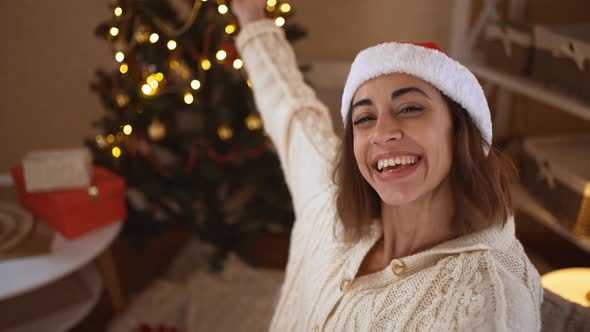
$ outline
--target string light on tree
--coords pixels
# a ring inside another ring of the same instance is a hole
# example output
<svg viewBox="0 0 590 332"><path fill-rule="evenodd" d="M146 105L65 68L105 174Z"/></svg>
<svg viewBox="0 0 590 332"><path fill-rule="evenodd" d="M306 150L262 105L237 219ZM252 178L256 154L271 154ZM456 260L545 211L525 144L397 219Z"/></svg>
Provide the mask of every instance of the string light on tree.
<svg viewBox="0 0 590 332"><path fill-rule="evenodd" d="M134 36L135 41L136 41L141 44L142 43L144 43L149 40L150 35L147 29L148 28L143 25L139 25L136 29Z"/></svg>
<svg viewBox="0 0 590 332"><path fill-rule="evenodd" d="M243 62L242 60L238 58L233 61L233 68L235 69L239 69L243 67Z"/></svg>
<svg viewBox="0 0 590 332"><path fill-rule="evenodd" d="M149 84L145 83L147 84L143 84L141 88L142 93L147 96L151 96L156 93L155 92L155 91Z"/></svg>
<svg viewBox="0 0 590 332"><path fill-rule="evenodd" d="M132 126L128 124L126 124L123 128L123 132L124 134L129 136L129 134L130 136L133 130Z"/></svg>
<svg viewBox="0 0 590 332"><path fill-rule="evenodd" d="M285 22L285 18L284 18L280 16L275 19L275 24L279 27L280 27L284 26Z"/></svg>
<svg viewBox="0 0 590 332"><path fill-rule="evenodd" d="M158 119L154 119L150 124L148 127L148 136L154 141L159 141L165 137L166 133L166 128L164 124L159 120Z"/></svg>
<svg viewBox="0 0 590 332"><path fill-rule="evenodd" d="M111 27L109 31L110 35L114 37L118 35L119 33L119 29L116 27Z"/></svg>
<svg viewBox="0 0 590 332"><path fill-rule="evenodd" d="M195 79L193 80L192 80L190 84L192 89L194 90L198 90L201 86L201 84L199 80Z"/></svg>
<svg viewBox="0 0 590 332"><path fill-rule="evenodd" d="M123 13L123 9L120 7L116 7L115 6L114 11L115 16L120 17Z"/></svg>
<svg viewBox="0 0 590 332"><path fill-rule="evenodd" d="M169 40L167 44L167 48L170 50L174 50L177 46L177 45L176 41L173 40Z"/></svg>
<svg viewBox="0 0 590 332"><path fill-rule="evenodd" d="M229 10L229 8L224 4L222 4L218 6L218 12L223 15L227 13Z"/></svg>
<svg viewBox="0 0 590 332"><path fill-rule="evenodd" d="M113 147L111 151L113 156L116 158L119 158L120 157L122 152L120 148L115 146L116 147Z"/></svg>
<svg viewBox="0 0 590 332"><path fill-rule="evenodd" d="M111 144L113 144L115 141L115 136L113 134L109 134L107 137L107 142Z"/></svg>
<svg viewBox="0 0 590 332"><path fill-rule="evenodd" d="M221 62L226 59L227 55L226 51L222 50L219 50L216 54L216 59L220 62Z"/></svg>
<svg viewBox="0 0 590 332"><path fill-rule="evenodd" d="M161 82L164 78L164 77L163 73L159 72L155 74L155 77L157 81Z"/></svg>
<svg viewBox="0 0 590 332"><path fill-rule="evenodd" d="M125 59L124 53L119 51L120 52L116 52L115 56L115 60L120 63Z"/></svg>
<svg viewBox="0 0 590 332"><path fill-rule="evenodd" d="M108 143L103 135L97 135L95 138L96 143L99 148L102 149L107 148L105 147L109 144Z"/></svg>
<svg viewBox="0 0 590 332"><path fill-rule="evenodd" d="M194 101L194 97L190 92L186 92L184 95L184 102L187 104L192 104Z"/></svg>
<svg viewBox="0 0 590 332"><path fill-rule="evenodd" d="M233 131L229 126L225 125L221 125L218 129L217 131L218 135L222 140L226 141L232 138L233 136Z"/></svg>
<svg viewBox="0 0 590 332"><path fill-rule="evenodd" d="M128 71L128 65L125 63L121 63L120 67L119 65L119 70L121 74L126 74Z"/></svg>
<svg viewBox="0 0 590 332"><path fill-rule="evenodd" d="M273 7L277 5L277 0L268 0L267 2L267 6L271 6Z"/></svg>
<svg viewBox="0 0 590 332"><path fill-rule="evenodd" d="M280 7L280 11L284 13L289 13L291 10L291 6L287 3L282 3Z"/></svg>
<svg viewBox="0 0 590 332"><path fill-rule="evenodd" d="M207 59L203 59L201 62L201 67L205 70L209 70L211 67L211 62Z"/></svg>
<svg viewBox="0 0 590 332"><path fill-rule="evenodd" d="M232 34L236 31L237 28L235 24L229 24L225 27L225 31L226 33L231 35Z"/></svg>
<svg viewBox="0 0 590 332"><path fill-rule="evenodd" d="M146 82L152 89L157 89L159 85L159 83L156 77L156 74L152 74L147 77Z"/></svg>
<svg viewBox="0 0 590 332"><path fill-rule="evenodd" d="M159 39L159 35L156 33L152 33L149 37L149 41L153 44L157 42Z"/></svg>

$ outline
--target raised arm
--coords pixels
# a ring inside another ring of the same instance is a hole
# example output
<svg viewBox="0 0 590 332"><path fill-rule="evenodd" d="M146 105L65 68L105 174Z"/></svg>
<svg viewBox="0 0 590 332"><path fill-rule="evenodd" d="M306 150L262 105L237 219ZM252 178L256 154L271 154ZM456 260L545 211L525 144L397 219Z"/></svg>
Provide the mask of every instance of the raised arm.
<svg viewBox="0 0 590 332"><path fill-rule="evenodd" d="M285 37L284 31L276 26L272 20L264 19L262 9L266 1L254 0L234 0L232 9L242 24L242 29L236 40L238 50L243 60L251 82L257 106L261 114L265 129L275 145L280 158L284 174L294 202L296 215L300 213L314 196L328 189L332 182L333 161L339 141L332 129L329 111L317 98L313 90L304 83L303 76L298 67L293 50Z"/></svg>

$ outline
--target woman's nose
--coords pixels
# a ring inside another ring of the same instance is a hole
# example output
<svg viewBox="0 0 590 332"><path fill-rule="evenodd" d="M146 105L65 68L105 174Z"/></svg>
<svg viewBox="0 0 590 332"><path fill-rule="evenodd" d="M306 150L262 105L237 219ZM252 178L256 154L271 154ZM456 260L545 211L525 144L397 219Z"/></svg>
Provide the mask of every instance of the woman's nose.
<svg viewBox="0 0 590 332"><path fill-rule="evenodd" d="M373 137L373 143L379 145L384 145L393 141L397 141L403 137L403 132L396 120L389 114L387 115L378 116Z"/></svg>

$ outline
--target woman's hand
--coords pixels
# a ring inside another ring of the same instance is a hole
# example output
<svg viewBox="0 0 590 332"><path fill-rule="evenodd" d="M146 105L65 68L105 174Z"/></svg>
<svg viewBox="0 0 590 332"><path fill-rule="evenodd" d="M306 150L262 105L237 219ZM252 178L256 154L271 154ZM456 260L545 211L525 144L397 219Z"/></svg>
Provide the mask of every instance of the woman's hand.
<svg viewBox="0 0 590 332"><path fill-rule="evenodd" d="M255 21L265 18L264 11L266 4L266 0L233 0L231 3L231 9L233 13L237 18L239 22L240 26L244 26L249 23Z"/></svg>

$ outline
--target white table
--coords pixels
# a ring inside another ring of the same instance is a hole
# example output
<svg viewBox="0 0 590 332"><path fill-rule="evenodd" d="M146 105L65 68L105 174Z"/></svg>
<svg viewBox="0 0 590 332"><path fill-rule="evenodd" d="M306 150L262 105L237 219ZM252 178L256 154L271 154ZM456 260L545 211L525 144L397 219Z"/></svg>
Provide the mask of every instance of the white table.
<svg viewBox="0 0 590 332"><path fill-rule="evenodd" d="M34 290L49 284L72 273L79 273L82 279L92 291L92 297L85 302L52 315L16 328L10 332L41 331L38 327L42 326L42 331L64 331L72 327L86 316L98 301L102 288L102 281L98 271L93 262L98 256L98 262L104 278L112 279L114 274L109 247L122 228L122 222L115 222L77 238L73 240L67 240L57 232L52 247L51 254L9 260L0 262L0 301L9 298ZM0 175L0 185L11 185L5 176ZM103 257L106 251L108 256Z"/></svg>

